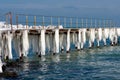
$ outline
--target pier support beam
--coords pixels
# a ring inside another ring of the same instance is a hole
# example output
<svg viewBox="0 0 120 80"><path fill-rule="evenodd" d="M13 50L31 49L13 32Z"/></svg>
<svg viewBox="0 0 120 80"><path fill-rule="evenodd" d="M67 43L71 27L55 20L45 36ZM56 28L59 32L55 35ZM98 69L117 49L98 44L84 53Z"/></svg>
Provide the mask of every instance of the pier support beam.
<svg viewBox="0 0 120 80"><path fill-rule="evenodd" d="M55 40L55 44L54 49L55 47L55 52L53 53L59 53L59 29L55 29L55 38L54 36Z"/></svg>
<svg viewBox="0 0 120 80"><path fill-rule="evenodd" d="M79 28L78 33L78 40L77 45L77 49L80 50L81 38L81 30Z"/></svg>
<svg viewBox="0 0 120 80"><path fill-rule="evenodd" d="M60 37L59 41L60 45L60 50L63 51L64 49L63 42L64 34L60 34L59 37Z"/></svg>
<svg viewBox="0 0 120 80"><path fill-rule="evenodd" d="M82 29L80 30L82 30L81 35L81 48L82 50L86 41L86 29L84 28Z"/></svg>
<svg viewBox="0 0 120 80"><path fill-rule="evenodd" d="M13 34L8 31L7 37L7 41L8 51L7 50L8 54L8 58L10 59L13 59L12 52L12 40Z"/></svg>
<svg viewBox="0 0 120 80"><path fill-rule="evenodd" d="M102 39L102 28L98 28L97 33L97 47L101 46L99 45L101 44L99 44Z"/></svg>
<svg viewBox="0 0 120 80"><path fill-rule="evenodd" d="M89 40L89 48L93 47L95 38L95 29L90 29L90 33Z"/></svg>
<svg viewBox="0 0 120 80"><path fill-rule="evenodd" d="M22 50L23 56L25 56L26 57L28 53L29 47L28 32L27 30L24 30L22 34Z"/></svg>
<svg viewBox="0 0 120 80"><path fill-rule="evenodd" d="M41 55L45 55L45 47L46 49L45 44L45 29L42 29L41 32Z"/></svg>
<svg viewBox="0 0 120 80"><path fill-rule="evenodd" d="M70 30L71 32L70 28L67 32L67 42L66 46L67 44L66 49L67 53L69 53L70 49Z"/></svg>

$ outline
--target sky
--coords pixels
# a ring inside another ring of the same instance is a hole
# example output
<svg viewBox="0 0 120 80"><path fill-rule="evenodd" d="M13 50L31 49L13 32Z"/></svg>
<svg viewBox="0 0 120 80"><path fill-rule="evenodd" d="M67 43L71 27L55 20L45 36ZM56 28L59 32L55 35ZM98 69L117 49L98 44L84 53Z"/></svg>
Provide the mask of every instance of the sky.
<svg viewBox="0 0 120 80"><path fill-rule="evenodd" d="M119 22L120 18L120 0L0 0L0 14L3 14L10 11L15 14L17 13L30 14L48 15L57 16L73 16L77 17L75 16L84 17L90 17L97 18L95 17L108 18L113 19Z"/></svg>

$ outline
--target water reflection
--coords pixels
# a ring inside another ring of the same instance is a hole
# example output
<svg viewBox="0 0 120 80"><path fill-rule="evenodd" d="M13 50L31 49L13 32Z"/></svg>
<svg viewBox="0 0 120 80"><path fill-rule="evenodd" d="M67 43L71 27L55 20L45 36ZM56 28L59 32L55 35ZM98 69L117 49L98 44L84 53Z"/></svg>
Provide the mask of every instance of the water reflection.
<svg viewBox="0 0 120 80"><path fill-rule="evenodd" d="M68 53L67 52L66 56L67 59L65 60L69 62L70 60L71 55L72 54Z"/></svg>
<svg viewBox="0 0 120 80"><path fill-rule="evenodd" d="M45 61L46 60L45 56L41 56L41 61Z"/></svg>
<svg viewBox="0 0 120 80"><path fill-rule="evenodd" d="M21 66L22 66L23 69L21 70L22 74L20 77L20 80L22 76L24 78L22 79L27 79L29 80L31 77L31 80L36 79L36 78L42 80L47 80L52 79L50 80L57 79L59 80L64 79L68 79L68 80L72 78L74 80L74 79L79 80L84 80L88 79L95 80L99 79L100 80L109 80L113 79L114 80L118 79L119 80L120 68L120 63L119 65L120 59L120 52L119 54L120 49L119 49L120 47L116 48L111 47L105 47L104 49L100 49L100 48L77 51L74 51L68 54L65 53L53 55L50 56L50 55L43 56L40 58L35 57L31 59L27 58L24 61ZM111 51L111 48L113 48L114 51ZM114 77L110 79L109 77ZM108 54L112 54L113 55L108 55ZM114 54L115 53L117 54Z"/></svg>
<svg viewBox="0 0 120 80"><path fill-rule="evenodd" d="M24 62L21 64L22 66L23 71L29 71L29 60L26 56L24 59Z"/></svg>
<svg viewBox="0 0 120 80"><path fill-rule="evenodd" d="M52 61L57 63L60 62L60 55L58 54L54 55L52 55Z"/></svg>

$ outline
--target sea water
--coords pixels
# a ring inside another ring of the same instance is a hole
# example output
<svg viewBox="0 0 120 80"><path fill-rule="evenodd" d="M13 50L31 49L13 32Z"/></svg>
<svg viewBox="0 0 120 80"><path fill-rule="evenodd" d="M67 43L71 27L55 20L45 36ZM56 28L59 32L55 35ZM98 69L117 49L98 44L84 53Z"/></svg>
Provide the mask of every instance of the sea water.
<svg viewBox="0 0 120 80"><path fill-rule="evenodd" d="M56 55L48 54L39 58L34 54L29 55L28 58L25 58L23 63L20 63L22 67L14 68L18 73L20 75L16 78L0 78L0 80L119 80L120 78L120 46L107 46L105 47L96 48L90 49L85 49L80 51L74 50L70 51L70 53L62 52Z"/></svg>

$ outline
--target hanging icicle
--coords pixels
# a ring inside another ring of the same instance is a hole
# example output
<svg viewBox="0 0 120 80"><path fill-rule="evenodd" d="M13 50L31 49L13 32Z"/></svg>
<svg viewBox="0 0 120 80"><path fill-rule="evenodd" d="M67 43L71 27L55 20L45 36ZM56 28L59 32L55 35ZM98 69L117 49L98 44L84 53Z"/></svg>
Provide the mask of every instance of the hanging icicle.
<svg viewBox="0 0 120 80"><path fill-rule="evenodd" d="M117 28L116 30L117 32L117 36L120 36L120 28Z"/></svg>
<svg viewBox="0 0 120 80"><path fill-rule="evenodd" d="M106 44L106 40L109 36L109 28L104 28L103 31L102 35L103 34L102 38L103 36L103 41L105 46Z"/></svg>
<svg viewBox="0 0 120 80"><path fill-rule="evenodd" d="M74 36L75 40L75 44L74 42L75 46L76 50L77 49L78 43L77 44L78 40L77 42L78 38L77 36L78 36L76 32L74 34L75 38Z"/></svg>
<svg viewBox="0 0 120 80"><path fill-rule="evenodd" d="M50 51L50 35L48 34L46 34L46 39L45 37L46 41L46 47L48 50L49 53Z"/></svg>
<svg viewBox="0 0 120 80"><path fill-rule="evenodd" d="M41 38L37 35L31 35L31 38L30 36L32 43L31 42L32 45L33 53L37 53L38 55L39 51L39 44L41 43L40 40Z"/></svg>
<svg viewBox="0 0 120 80"><path fill-rule="evenodd" d="M2 35L0 30L0 55L2 59L3 57L3 40Z"/></svg>
<svg viewBox="0 0 120 80"><path fill-rule="evenodd" d="M28 35L28 31L26 30L24 30L22 34L22 52L23 56L27 57L26 56L28 55L29 45Z"/></svg>
<svg viewBox="0 0 120 80"><path fill-rule="evenodd" d="M81 37L81 48L82 50L86 41L86 28L84 28L80 30L82 30L81 34L82 32Z"/></svg>
<svg viewBox="0 0 120 80"><path fill-rule="evenodd" d="M80 50L81 38L81 29L79 29L78 32L78 40L77 45L77 49Z"/></svg>
<svg viewBox="0 0 120 80"><path fill-rule="evenodd" d="M93 28L90 29L89 42L89 48L93 46L95 38L95 29Z"/></svg>
<svg viewBox="0 0 120 80"><path fill-rule="evenodd" d="M54 36L55 41L54 48L55 48L55 52L53 53L59 53L59 29L55 29L55 38Z"/></svg>
<svg viewBox="0 0 120 80"><path fill-rule="evenodd" d="M1 60L1 56L0 58L0 73L4 73L3 72L2 68L3 64Z"/></svg>
<svg viewBox="0 0 120 80"><path fill-rule="evenodd" d="M46 49L45 42L45 29L41 29L41 55L45 55L45 47Z"/></svg>
<svg viewBox="0 0 120 80"><path fill-rule="evenodd" d="M15 34L15 37L13 38L13 42L14 48L19 57L23 56L22 55L22 45L20 44L22 44L21 40L22 42L21 37L21 33L19 33Z"/></svg>
<svg viewBox="0 0 120 80"><path fill-rule="evenodd" d="M111 43L112 47L114 45L115 33L115 32L114 28L110 28L109 36Z"/></svg>
<svg viewBox="0 0 120 80"><path fill-rule="evenodd" d="M59 41L61 51L65 50L64 49L63 42L64 34L60 34L59 36L60 40Z"/></svg>
<svg viewBox="0 0 120 80"><path fill-rule="evenodd" d="M100 44L99 43L102 39L102 28L98 28L97 33L96 40L97 38L97 46L99 47Z"/></svg>
<svg viewBox="0 0 120 80"><path fill-rule="evenodd" d="M70 49L70 28L67 32L67 42L66 46L67 44L66 49L67 53L69 53Z"/></svg>
<svg viewBox="0 0 120 80"><path fill-rule="evenodd" d="M8 54L8 58L10 59L13 59L12 52L12 42L13 34L8 31L7 36L7 40L8 52L7 50Z"/></svg>

